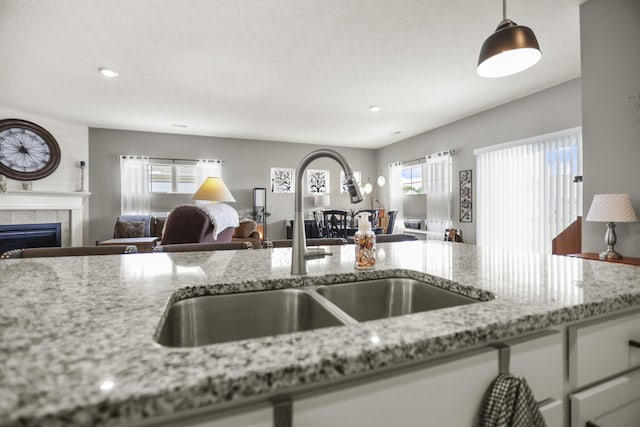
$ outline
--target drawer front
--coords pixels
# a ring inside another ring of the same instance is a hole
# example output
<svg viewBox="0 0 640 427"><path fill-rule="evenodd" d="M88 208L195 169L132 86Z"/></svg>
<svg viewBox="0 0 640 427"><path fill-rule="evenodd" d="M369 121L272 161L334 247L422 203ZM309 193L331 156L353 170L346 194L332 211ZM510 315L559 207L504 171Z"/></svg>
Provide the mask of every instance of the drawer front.
<svg viewBox="0 0 640 427"><path fill-rule="evenodd" d="M571 410L571 427L584 427L588 422L600 427L637 427L640 419L640 369L638 369L587 389L571 396L570 402Z"/></svg>
<svg viewBox="0 0 640 427"><path fill-rule="evenodd" d="M498 374L497 351L493 350L476 355L403 374L314 396L294 399L293 410L293 426L298 427L355 426L379 427L400 426L404 427L433 426L445 427L472 426L479 410L484 394Z"/></svg>
<svg viewBox="0 0 640 427"><path fill-rule="evenodd" d="M584 326L578 325L569 328L570 361L569 366L569 372L572 389L581 387L632 368L640 366L640 349L629 345L630 340L640 341L640 312L632 315L627 315L610 320L592 323Z"/></svg>
<svg viewBox="0 0 640 427"><path fill-rule="evenodd" d="M564 427L564 419L563 402L558 399L553 399L547 402L546 402L539 407L540 412L544 419L547 427Z"/></svg>
<svg viewBox="0 0 640 427"><path fill-rule="evenodd" d="M517 377L524 377L538 402L551 398L561 398L563 394L564 375L563 368L563 347L562 334L558 332L551 332L550 334L540 338L528 339L524 341L512 341L508 343L511 347L511 353L510 372Z"/></svg>

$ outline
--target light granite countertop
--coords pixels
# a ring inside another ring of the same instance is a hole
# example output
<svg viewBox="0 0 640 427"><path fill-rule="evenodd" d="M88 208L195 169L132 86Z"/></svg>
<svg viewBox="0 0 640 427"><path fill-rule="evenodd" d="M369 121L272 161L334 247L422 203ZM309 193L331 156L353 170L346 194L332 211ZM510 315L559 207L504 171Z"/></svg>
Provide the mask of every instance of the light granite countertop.
<svg viewBox="0 0 640 427"><path fill-rule="evenodd" d="M378 245L378 265L373 271L355 271L353 246L332 247L333 257L308 262L309 275L297 278L289 275L291 248L260 250L3 260L0 265L0 426L29 425L116 425L193 409L246 400L313 382L322 382L474 347L575 320L640 306L640 268L575 258L511 252L462 244L420 241ZM351 325L184 349L162 347L152 339L169 298L178 299L191 296L287 287L389 276L426 278L438 285L481 298L496 297L490 301Z"/></svg>

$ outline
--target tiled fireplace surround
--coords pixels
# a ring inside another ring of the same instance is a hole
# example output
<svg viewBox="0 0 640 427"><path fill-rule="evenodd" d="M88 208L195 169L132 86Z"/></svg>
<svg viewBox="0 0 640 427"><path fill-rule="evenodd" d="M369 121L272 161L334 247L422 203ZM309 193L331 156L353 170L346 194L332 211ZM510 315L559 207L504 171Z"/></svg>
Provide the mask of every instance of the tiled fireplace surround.
<svg viewBox="0 0 640 427"><path fill-rule="evenodd" d="M76 192L30 191L11 191L4 193L0 193L0 224L22 224L61 223L61 240L62 246L83 246L83 238L84 207L86 200L90 193Z"/></svg>

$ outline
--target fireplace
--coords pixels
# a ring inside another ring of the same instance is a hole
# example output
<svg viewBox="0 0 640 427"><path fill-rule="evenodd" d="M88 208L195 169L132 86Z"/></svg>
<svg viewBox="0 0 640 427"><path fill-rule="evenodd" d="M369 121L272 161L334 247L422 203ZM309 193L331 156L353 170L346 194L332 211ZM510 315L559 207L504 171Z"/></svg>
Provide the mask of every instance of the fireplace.
<svg viewBox="0 0 640 427"><path fill-rule="evenodd" d="M0 253L13 249L42 247L61 247L61 223L45 223L43 224L22 224L0 225Z"/></svg>

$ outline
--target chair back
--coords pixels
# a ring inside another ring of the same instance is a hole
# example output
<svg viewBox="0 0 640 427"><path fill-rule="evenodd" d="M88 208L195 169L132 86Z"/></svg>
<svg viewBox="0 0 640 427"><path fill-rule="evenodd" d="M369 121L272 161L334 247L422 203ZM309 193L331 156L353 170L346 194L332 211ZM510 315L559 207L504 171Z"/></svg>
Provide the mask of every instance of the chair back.
<svg viewBox="0 0 640 427"><path fill-rule="evenodd" d="M348 243L347 239L341 238L311 238L306 240L306 246L323 246L340 245L344 245ZM292 239L284 239L282 240L274 240L268 242L268 247L278 248L285 247L292 247L293 241Z"/></svg>
<svg viewBox="0 0 640 427"><path fill-rule="evenodd" d="M253 247L251 242L244 241L242 242L219 242L197 243L176 244L164 245L160 245L153 248L153 252L188 252L205 251L228 250L237 250L252 249Z"/></svg>
<svg viewBox="0 0 640 427"><path fill-rule="evenodd" d="M320 237L325 237L326 232L324 228L324 219L323 212L321 211L315 211L313 212L314 220L317 230L317 236ZM309 237L315 237L313 236L306 236Z"/></svg>
<svg viewBox="0 0 640 427"><path fill-rule="evenodd" d="M326 231L326 237L336 237L347 238L347 222L348 212L345 210L327 210L323 211L324 223L324 227Z"/></svg>
<svg viewBox="0 0 640 427"><path fill-rule="evenodd" d="M393 242L415 241L418 240L418 237L414 235L404 234L381 234L376 236L376 242L380 243Z"/></svg>
<svg viewBox="0 0 640 427"><path fill-rule="evenodd" d="M394 227L395 223L395 221L398 211L390 211L388 214L389 217L389 221L387 227L385 231L385 234L393 234Z"/></svg>
<svg viewBox="0 0 640 427"><path fill-rule="evenodd" d="M210 218L203 210L196 206L186 205L174 208L169 214L165 223L164 230L160 245L192 243L221 242L230 242L236 227L229 227L219 232L216 239L213 238L213 225Z"/></svg>
<svg viewBox="0 0 640 427"><path fill-rule="evenodd" d="M363 213L369 213L369 222L371 223L371 227L372 229L377 228L379 211L377 210L370 209L366 209L364 210L360 210L359 209L358 214Z"/></svg>
<svg viewBox="0 0 640 427"><path fill-rule="evenodd" d="M4 253L0 255L0 259L25 258L52 257L77 256L110 255L137 253L137 247L133 245L108 245L106 246L67 247L49 247L35 248L15 249Z"/></svg>

